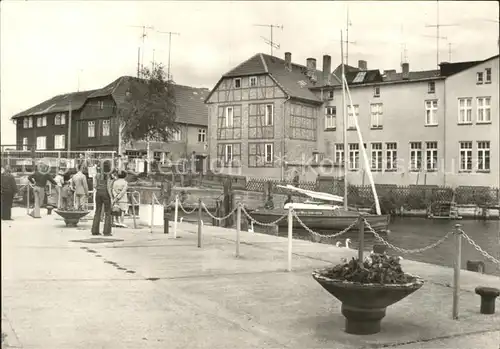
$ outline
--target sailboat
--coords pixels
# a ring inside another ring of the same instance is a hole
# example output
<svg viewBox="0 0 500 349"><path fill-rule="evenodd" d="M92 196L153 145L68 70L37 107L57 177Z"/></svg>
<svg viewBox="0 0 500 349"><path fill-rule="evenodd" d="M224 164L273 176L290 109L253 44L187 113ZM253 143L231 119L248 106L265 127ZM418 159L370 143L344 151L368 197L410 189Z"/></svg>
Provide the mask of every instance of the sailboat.
<svg viewBox="0 0 500 349"><path fill-rule="evenodd" d="M344 230L357 221L361 213L347 206L347 177L345 180L344 197L321 192L312 191L298 188L290 185L280 187L287 190L291 193L301 194L310 198L310 200L300 203L295 203L291 202L287 203L281 208L268 209L264 208L254 210L249 214L256 220L265 223L275 222L282 216L283 216L291 206L302 223L312 230L321 230L326 234L331 234L335 232ZM374 182L359 126L357 118L353 115L361 151L363 157L365 170L368 176L371 186L375 201L376 214L363 213L363 215L371 227L376 231L380 233L389 233L388 227L390 220L390 215L382 215ZM348 95L351 109L353 105L346 78L342 52L342 78L344 121L344 152L347 152L346 126L347 128L347 107L346 90ZM281 227L289 225L286 219L283 219L276 224ZM347 162L344 154L345 174L345 178L347 175ZM353 232L359 229L356 223L352 228ZM343 207L336 204L343 203ZM322 235L321 231L316 232Z"/></svg>

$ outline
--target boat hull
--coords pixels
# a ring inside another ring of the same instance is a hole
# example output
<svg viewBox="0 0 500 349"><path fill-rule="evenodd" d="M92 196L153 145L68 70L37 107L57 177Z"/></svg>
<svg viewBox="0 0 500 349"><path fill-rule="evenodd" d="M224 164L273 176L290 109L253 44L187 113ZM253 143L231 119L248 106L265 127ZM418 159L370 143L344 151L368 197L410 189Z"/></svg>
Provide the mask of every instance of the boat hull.
<svg viewBox="0 0 500 349"><path fill-rule="evenodd" d="M332 232L341 231L348 227L359 218L360 214L356 212L344 212L341 214L337 214L330 212L297 212L298 216L304 225L313 230L321 234L321 231L316 230L324 230L326 234L331 234ZM375 215L365 214L364 216L370 226L377 232L387 233L390 220L390 215ZM251 217L258 222L265 223L270 223L274 222L287 213L286 211L256 210L250 213ZM288 221L286 217L276 224L280 227L284 227L288 226ZM351 231L358 231L358 224L351 228ZM300 225L295 218L294 221L294 226L299 227Z"/></svg>

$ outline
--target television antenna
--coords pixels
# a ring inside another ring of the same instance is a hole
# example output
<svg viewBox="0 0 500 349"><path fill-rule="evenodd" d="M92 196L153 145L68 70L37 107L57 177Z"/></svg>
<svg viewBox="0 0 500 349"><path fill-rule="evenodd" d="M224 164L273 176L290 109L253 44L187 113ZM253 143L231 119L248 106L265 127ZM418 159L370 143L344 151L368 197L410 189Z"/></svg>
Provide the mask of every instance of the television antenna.
<svg viewBox="0 0 500 349"><path fill-rule="evenodd" d="M142 33L141 37L142 43L142 50L141 55L137 55L141 57L141 62L139 63L138 61L138 67L140 64L141 68L144 68L144 53L145 49L144 47L145 43L145 39L147 36L147 30L152 30L155 28L152 26L146 26L142 25L144 26L128 26L131 27L138 28L142 28Z"/></svg>
<svg viewBox="0 0 500 349"><path fill-rule="evenodd" d="M280 45L273 41L273 29L275 28L283 30L283 25L255 24L253 26L268 27L270 28L270 40L262 36L261 37L265 42L266 44L270 45L271 55L272 57L273 55L273 48L278 49L280 49Z"/></svg>
<svg viewBox="0 0 500 349"><path fill-rule="evenodd" d="M168 31L169 32L156 31L157 33L164 34L168 34L169 38L168 53L168 61L167 78L170 82L171 78L170 70L171 64L171 41L172 35L176 35L180 36L180 33Z"/></svg>
<svg viewBox="0 0 500 349"><path fill-rule="evenodd" d="M345 39L346 47L346 65L348 65L349 47L349 26L352 26L352 22L350 21L349 14L349 6L347 6L347 17L346 36L346 41ZM356 42L351 42L354 43Z"/></svg>
<svg viewBox="0 0 500 349"><path fill-rule="evenodd" d="M437 17L436 24L432 25L427 25L424 27L435 27L436 29L436 35L434 36L436 39L436 64L438 70L439 68L439 58L440 40L442 39L440 36L440 28L443 27L458 26L455 24L440 24L439 5L439 0L436 1L437 7Z"/></svg>

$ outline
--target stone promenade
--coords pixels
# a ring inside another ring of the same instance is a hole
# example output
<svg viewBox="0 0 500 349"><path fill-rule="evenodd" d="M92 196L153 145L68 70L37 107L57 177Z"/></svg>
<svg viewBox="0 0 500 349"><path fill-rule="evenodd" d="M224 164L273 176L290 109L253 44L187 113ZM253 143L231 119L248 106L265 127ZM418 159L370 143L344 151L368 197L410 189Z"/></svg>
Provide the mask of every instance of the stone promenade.
<svg viewBox="0 0 500 349"><path fill-rule="evenodd" d="M68 228L54 215L35 220L25 215L25 209L14 209L14 222L2 222L2 332L5 336L4 348L69 349L205 348L209 349L292 348L296 349L315 348L409 348L498 349L500 341L500 301L495 315L479 315L479 297L474 294L474 287L481 285L500 288L500 278L463 271L459 320L451 320L453 269L406 260L402 262L406 271L424 278L427 282L420 290L388 309L379 334L367 336L355 336L344 333L344 319L340 312L340 303L323 289L311 276L312 270L339 262L341 258L357 255L355 250L298 240L294 241L293 272L286 272L287 240L279 237L247 232L241 234L240 258L235 258L235 230L203 226L202 248L197 247L196 225L180 222L177 239L162 233L162 229L114 229L115 242L89 243L91 222L81 222L77 228Z"/></svg>

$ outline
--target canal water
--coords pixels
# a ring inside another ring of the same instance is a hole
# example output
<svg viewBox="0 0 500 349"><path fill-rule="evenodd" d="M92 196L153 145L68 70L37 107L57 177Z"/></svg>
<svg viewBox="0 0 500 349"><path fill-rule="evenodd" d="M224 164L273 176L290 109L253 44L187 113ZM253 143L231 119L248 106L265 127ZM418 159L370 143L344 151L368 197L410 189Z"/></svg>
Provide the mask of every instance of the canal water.
<svg viewBox="0 0 500 349"><path fill-rule="evenodd" d="M500 221L496 220L481 221L473 220L450 221L444 220L434 220L419 218L407 218L395 217L390 225L391 233L387 236L381 236L394 246L406 249L418 249L429 245L439 240L448 232L454 230L455 223L459 223L466 234L484 250L500 261ZM403 254L389 249L390 255L399 255L406 259L452 267L454 262L455 250L455 242L452 235L437 247L419 253ZM467 260L482 261L485 265L485 273L500 276L500 267L487 259L469 243L463 237L462 242L462 268L466 269ZM358 232L344 234L338 238L328 239L332 245L339 241L344 247L347 237L351 240L350 248L357 249L358 245ZM300 239L311 240L310 233L297 227L295 222L294 237ZM371 234L365 232L365 250L371 251L373 244L378 242ZM287 228L279 230L279 236L287 236ZM254 226L254 230L260 232L266 232L265 228Z"/></svg>

